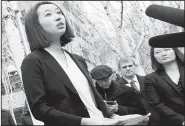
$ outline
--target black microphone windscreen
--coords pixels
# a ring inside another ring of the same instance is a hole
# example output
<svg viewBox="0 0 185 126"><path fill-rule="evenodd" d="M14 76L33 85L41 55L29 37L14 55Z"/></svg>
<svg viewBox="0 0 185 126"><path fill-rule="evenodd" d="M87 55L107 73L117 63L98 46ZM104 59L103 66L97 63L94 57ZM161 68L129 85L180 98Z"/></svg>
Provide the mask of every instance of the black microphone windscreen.
<svg viewBox="0 0 185 126"><path fill-rule="evenodd" d="M149 39L149 45L153 47L168 48L181 47L185 47L185 32L181 32L179 33L175 33L162 35L153 37Z"/></svg>
<svg viewBox="0 0 185 126"><path fill-rule="evenodd" d="M162 21L168 22L168 23L183 27L185 26L184 23L184 10L182 9L175 8L164 6L158 5L152 4L154 5L151 5L146 9L145 14L150 17L152 17L156 19L158 19Z"/></svg>

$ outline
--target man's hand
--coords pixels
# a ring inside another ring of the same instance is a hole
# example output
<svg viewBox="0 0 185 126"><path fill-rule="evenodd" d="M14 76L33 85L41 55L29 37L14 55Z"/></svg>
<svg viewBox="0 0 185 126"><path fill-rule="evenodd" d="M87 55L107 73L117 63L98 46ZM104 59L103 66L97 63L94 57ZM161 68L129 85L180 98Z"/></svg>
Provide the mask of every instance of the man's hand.
<svg viewBox="0 0 185 126"><path fill-rule="evenodd" d="M110 109L108 110L114 113L118 111L118 106L117 102L113 105L111 105L107 104L107 108Z"/></svg>
<svg viewBox="0 0 185 126"><path fill-rule="evenodd" d="M127 125L147 125L149 120L148 116L146 115L144 116L138 117L125 120L124 120L122 124Z"/></svg>
<svg viewBox="0 0 185 126"><path fill-rule="evenodd" d="M185 125L185 121L183 121L182 125L184 126Z"/></svg>

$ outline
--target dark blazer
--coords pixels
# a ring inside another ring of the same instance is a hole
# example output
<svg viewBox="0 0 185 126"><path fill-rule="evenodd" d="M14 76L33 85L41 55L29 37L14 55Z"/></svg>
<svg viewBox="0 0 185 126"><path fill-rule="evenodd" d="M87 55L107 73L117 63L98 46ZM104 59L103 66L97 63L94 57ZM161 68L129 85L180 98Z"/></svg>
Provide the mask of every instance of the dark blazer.
<svg viewBox="0 0 185 126"><path fill-rule="evenodd" d="M112 83L108 89L105 89L101 88L96 82L96 88L98 92L102 97L105 101L106 100L105 95L106 92L107 100L110 101L114 101L116 100L118 104L118 111L115 113L119 115L136 114L140 114L144 115L146 114L146 110L143 108L142 104L138 98L137 95L132 88L126 87L128 86L118 84L114 82L112 82Z"/></svg>
<svg viewBox="0 0 185 126"><path fill-rule="evenodd" d="M140 86L140 92L137 93L135 90L135 92L139 98L144 108L146 109L147 113L149 113L150 111L151 115L149 118L150 118L148 125L160 125L160 118L159 114L157 114L151 106L150 106L148 101L147 100L146 96L144 92L144 76L142 76L136 75L137 78ZM123 78L119 78L121 79L117 81L119 84L124 85L129 83Z"/></svg>
<svg viewBox="0 0 185 126"><path fill-rule="evenodd" d="M77 92L69 78L65 72L54 58L46 51L44 49L40 50L36 50L25 57L23 61L21 66L23 83L24 85L25 91L31 111L34 117L39 120L44 122L45 125L80 125L82 117L89 117L88 111L83 103L80 98ZM97 104L97 108L102 111L103 115L106 117L110 117L113 113L109 112L104 102L101 97L97 92L94 86L91 78L87 69L87 65L84 59L78 55L72 54L66 51L70 56L88 80L89 84L92 89Z"/></svg>
<svg viewBox="0 0 185 126"><path fill-rule="evenodd" d="M14 122L9 110L2 109L1 112L1 125L4 126L14 126L15 124L15 122Z"/></svg>
<svg viewBox="0 0 185 126"><path fill-rule="evenodd" d="M164 124L175 125L182 125L182 123L185 119L184 114L185 116L184 101L184 97L180 92L176 86L173 82L165 72L153 72L145 77L145 92L148 100L150 104L155 110L156 112L160 114L161 118L161 120ZM184 67L180 67L179 69L180 71L180 76L182 81L183 89L184 87Z"/></svg>

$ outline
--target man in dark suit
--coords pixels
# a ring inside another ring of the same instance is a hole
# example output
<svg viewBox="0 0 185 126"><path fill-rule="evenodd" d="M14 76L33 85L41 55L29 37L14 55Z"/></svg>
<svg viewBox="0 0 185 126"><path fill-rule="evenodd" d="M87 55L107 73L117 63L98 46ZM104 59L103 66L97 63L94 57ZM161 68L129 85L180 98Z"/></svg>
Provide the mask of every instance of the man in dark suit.
<svg viewBox="0 0 185 126"><path fill-rule="evenodd" d="M3 126L8 125L6 126L11 126L15 125L15 122L14 122L12 117L9 111L4 109L2 109L1 112L1 125Z"/></svg>
<svg viewBox="0 0 185 126"><path fill-rule="evenodd" d="M152 113L151 114L149 122L149 125L159 125L159 123L160 119L158 114L151 108L149 104L146 100L145 96L143 92L144 88L144 77L142 76L136 75L135 70L136 66L134 61L133 58L129 57L124 57L119 60L119 64L118 66L121 74L121 78L116 82L122 85L125 85L133 89L135 93L142 103L142 104L144 107L148 112L148 113Z"/></svg>

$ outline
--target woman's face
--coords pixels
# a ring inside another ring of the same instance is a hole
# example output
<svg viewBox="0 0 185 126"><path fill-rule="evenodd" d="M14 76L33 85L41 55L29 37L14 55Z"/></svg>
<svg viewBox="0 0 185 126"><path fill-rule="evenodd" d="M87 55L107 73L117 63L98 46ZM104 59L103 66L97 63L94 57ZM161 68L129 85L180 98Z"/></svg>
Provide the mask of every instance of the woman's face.
<svg viewBox="0 0 185 126"><path fill-rule="evenodd" d="M66 29L66 21L64 15L63 15L61 10L56 6L53 4L43 4L45 5L41 5L37 10L38 18L38 20L40 24L46 32L47 32L52 35L58 35L62 36L65 33Z"/></svg>
<svg viewBox="0 0 185 126"><path fill-rule="evenodd" d="M176 60L176 56L174 50L171 48L154 48L154 57L157 61L158 63L163 64L164 64L175 61Z"/></svg>

